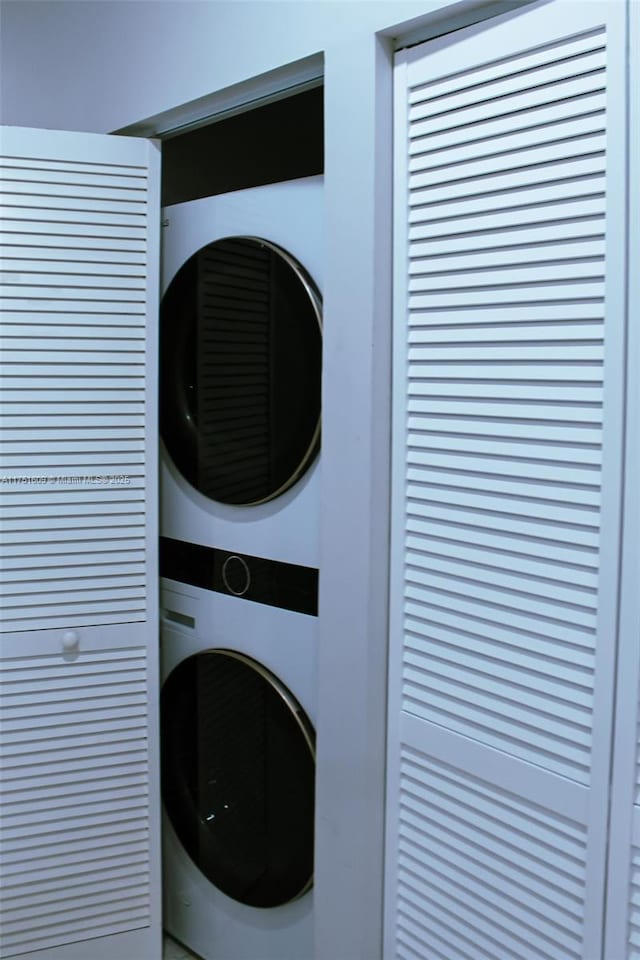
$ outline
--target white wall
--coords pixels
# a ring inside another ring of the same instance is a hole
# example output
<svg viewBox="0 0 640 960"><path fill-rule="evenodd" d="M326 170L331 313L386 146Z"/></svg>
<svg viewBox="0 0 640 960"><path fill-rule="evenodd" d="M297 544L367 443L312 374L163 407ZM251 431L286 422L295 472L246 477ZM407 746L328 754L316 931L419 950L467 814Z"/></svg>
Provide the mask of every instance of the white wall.
<svg viewBox="0 0 640 960"><path fill-rule="evenodd" d="M488 10L491 4L469 0L447 7L446 0L408 2L236 0L232 2L177 0L105 0L101 2L4 0L1 6L0 99L3 123L106 132L121 128L311 54L324 52L326 103L325 233L326 237L323 414L318 744L318 813L315 899L317 960L374 960L381 952L382 844L386 687L391 265L391 41L374 33L406 34L411 17L431 22L473 9Z"/></svg>
<svg viewBox="0 0 640 960"><path fill-rule="evenodd" d="M2 80L0 92L2 123L108 132L321 50L341 52L347 58L352 42L446 4L435 2L369 2L365 0L285 0L73 0L2 0L0 7Z"/></svg>

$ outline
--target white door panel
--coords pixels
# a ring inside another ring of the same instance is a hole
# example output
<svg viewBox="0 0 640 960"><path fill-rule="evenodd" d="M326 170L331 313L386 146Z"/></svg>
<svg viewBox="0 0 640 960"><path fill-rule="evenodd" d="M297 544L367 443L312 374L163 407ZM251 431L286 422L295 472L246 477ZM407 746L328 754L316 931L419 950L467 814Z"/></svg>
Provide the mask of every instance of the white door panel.
<svg viewBox="0 0 640 960"><path fill-rule="evenodd" d="M1 797L2 887L0 955L99 958L120 955L156 960L160 950L159 835L157 737L157 347L159 212L159 149L144 140L4 127L0 133L2 200L0 354L0 595Z"/></svg>
<svg viewBox="0 0 640 960"><path fill-rule="evenodd" d="M601 960L615 672L623 454L625 339L625 130L624 3L552 3L534 6L399 53L396 61L396 223L392 541L385 957L477 960Z"/></svg>

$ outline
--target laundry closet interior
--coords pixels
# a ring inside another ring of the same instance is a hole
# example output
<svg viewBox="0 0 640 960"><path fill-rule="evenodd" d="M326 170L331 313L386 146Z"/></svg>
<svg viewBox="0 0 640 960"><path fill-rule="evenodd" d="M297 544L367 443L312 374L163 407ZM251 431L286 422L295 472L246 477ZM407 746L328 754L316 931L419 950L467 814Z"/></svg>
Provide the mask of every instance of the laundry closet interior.
<svg viewBox="0 0 640 960"><path fill-rule="evenodd" d="M640 956L639 881L640 518L637 497L640 453L639 220L640 12L636 0L499 2L131 2L119 4L2 0L0 76L1 272L0 455L2 625L0 633L0 957L27 960L160 960L163 929L204 960L635 960Z"/></svg>

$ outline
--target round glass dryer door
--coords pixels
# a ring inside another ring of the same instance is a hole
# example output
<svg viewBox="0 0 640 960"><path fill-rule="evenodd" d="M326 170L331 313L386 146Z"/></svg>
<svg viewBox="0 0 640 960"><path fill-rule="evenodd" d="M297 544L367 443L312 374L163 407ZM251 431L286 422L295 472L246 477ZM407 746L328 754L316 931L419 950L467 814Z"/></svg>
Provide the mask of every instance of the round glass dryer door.
<svg viewBox="0 0 640 960"><path fill-rule="evenodd" d="M162 437L177 468L195 488L212 500L230 504L257 504L278 496L302 476L319 450L320 436L321 358L321 301L318 289L300 264L281 248L255 237L229 237L202 247L182 265L166 292L161 303L160 382L160 424Z"/></svg>
<svg viewBox="0 0 640 960"><path fill-rule="evenodd" d="M299 897L312 886L313 864L315 752L313 727L299 704L275 676L251 658L228 650L208 650L183 660L168 677L161 694L162 793L165 807L179 840L197 867L221 891L239 902L256 907L275 907Z"/></svg>

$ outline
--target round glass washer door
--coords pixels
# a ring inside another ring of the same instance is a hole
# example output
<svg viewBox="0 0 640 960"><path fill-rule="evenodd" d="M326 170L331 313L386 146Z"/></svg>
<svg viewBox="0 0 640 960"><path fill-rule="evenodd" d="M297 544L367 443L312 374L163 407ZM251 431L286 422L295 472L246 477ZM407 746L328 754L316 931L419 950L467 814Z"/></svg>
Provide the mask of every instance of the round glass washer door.
<svg viewBox="0 0 640 960"><path fill-rule="evenodd" d="M311 887L313 874L315 747L313 727L298 702L271 672L249 657L233 651L213 649L190 656L180 663L166 679L161 696L162 799L176 834L193 862L216 887L233 899L253 907L276 907L297 898Z"/></svg>
<svg viewBox="0 0 640 960"><path fill-rule="evenodd" d="M320 293L302 266L282 248L261 238L238 236L217 240L200 249L183 264L162 298L160 317L160 431L172 460L189 483L212 500L229 504L258 504L274 498L294 484L307 470L318 451L320 442L321 367L322 343Z"/></svg>

